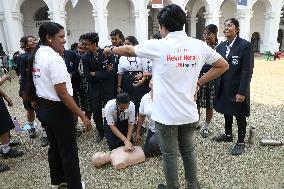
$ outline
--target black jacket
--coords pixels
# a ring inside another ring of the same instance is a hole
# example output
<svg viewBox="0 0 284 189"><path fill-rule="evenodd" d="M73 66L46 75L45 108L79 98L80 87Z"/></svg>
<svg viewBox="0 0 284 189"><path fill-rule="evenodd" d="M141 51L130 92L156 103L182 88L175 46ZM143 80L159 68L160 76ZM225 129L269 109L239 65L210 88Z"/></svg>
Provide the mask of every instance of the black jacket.
<svg viewBox="0 0 284 189"><path fill-rule="evenodd" d="M99 49L96 54L96 55L91 52L88 52L82 56L82 60L84 71L84 73L87 79L89 84L90 98L96 98L100 96L110 96L114 99L115 89L115 81L114 79L116 74L115 69L108 71L107 70L108 65L113 64L112 59L112 57L107 57L103 54L103 50ZM89 72L95 72L95 76L91 76Z"/></svg>
<svg viewBox="0 0 284 189"><path fill-rule="evenodd" d="M217 79L216 84L216 99L215 110L220 113L227 115L235 116L239 115L248 116L250 115L250 84L253 71L254 59L252 50L251 43L241 38L237 37L233 45L227 58L226 59L227 42L223 42L217 46L216 51L224 58L228 61L229 65L229 69L221 76ZM238 94L245 96L245 101L241 103L235 103L235 96Z"/></svg>
<svg viewBox="0 0 284 189"><path fill-rule="evenodd" d="M27 67L29 56L29 54L28 53L24 53L19 56L19 66L20 78L19 85L20 83L19 96L22 97L23 95L25 84L26 77L27 71Z"/></svg>

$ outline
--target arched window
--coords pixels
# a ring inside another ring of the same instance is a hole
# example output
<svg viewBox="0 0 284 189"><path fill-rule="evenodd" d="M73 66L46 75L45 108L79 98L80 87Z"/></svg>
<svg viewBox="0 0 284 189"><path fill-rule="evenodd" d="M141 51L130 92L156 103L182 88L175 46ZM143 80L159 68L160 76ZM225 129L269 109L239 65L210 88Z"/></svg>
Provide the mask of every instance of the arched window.
<svg viewBox="0 0 284 189"><path fill-rule="evenodd" d="M37 21L50 20L48 16L48 10L49 10L47 6L42 7L38 8L38 9L35 13L34 17L34 21Z"/></svg>

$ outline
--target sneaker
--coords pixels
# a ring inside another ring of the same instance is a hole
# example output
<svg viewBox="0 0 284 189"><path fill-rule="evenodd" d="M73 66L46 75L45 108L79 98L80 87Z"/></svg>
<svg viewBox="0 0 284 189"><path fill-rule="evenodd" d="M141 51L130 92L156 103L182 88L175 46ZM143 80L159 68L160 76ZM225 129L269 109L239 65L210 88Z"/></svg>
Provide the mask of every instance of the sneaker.
<svg viewBox="0 0 284 189"><path fill-rule="evenodd" d="M9 142L9 146L12 147L17 146L21 144L21 142L16 140L11 141Z"/></svg>
<svg viewBox="0 0 284 189"><path fill-rule="evenodd" d="M7 153L3 153L2 155L4 159L13 158L15 158L23 156L24 153L21 151L15 150L17 149L10 148L10 149Z"/></svg>
<svg viewBox="0 0 284 189"><path fill-rule="evenodd" d="M207 138L209 136L209 132L210 132L208 128L202 128L200 132L200 133L203 138Z"/></svg>
<svg viewBox="0 0 284 189"><path fill-rule="evenodd" d="M232 155L236 156L240 155L244 152L245 146L245 144L243 143L236 143L236 144L233 148L231 152Z"/></svg>
<svg viewBox="0 0 284 189"><path fill-rule="evenodd" d="M28 130L30 139L32 139L36 138L36 133L35 128L32 128Z"/></svg>
<svg viewBox="0 0 284 189"><path fill-rule="evenodd" d="M232 142L233 140L233 136L231 136L233 135L229 136L225 134L222 134L218 135L212 138L213 141L220 142Z"/></svg>
<svg viewBox="0 0 284 189"><path fill-rule="evenodd" d="M49 145L49 142L47 137L42 137L41 142L41 147L45 147Z"/></svg>
<svg viewBox="0 0 284 189"><path fill-rule="evenodd" d="M8 165L7 165L0 163L0 173L3 172L4 172L11 169L10 168Z"/></svg>
<svg viewBox="0 0 284 189"><path fill-rule="evenodd" d="M158 189L167 189L166 185L162 184L159 184L158 187Z"/></svg>
<svg viewBox="0 0 284 189"><path fill-rule="evenodd" d="M98 134L96 138L96 142L98 143L101 142L104 137L104 134L102 132L98 132Z"/></svg>

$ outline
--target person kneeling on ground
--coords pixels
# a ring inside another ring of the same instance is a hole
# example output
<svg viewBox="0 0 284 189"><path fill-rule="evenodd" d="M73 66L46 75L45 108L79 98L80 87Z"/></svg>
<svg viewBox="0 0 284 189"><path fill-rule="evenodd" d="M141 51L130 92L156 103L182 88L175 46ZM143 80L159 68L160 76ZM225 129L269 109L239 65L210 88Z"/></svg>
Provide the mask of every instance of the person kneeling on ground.
<svg viewBox="0 0 284 189"><path fill-rule="evenodd" d="M148 125L149 131L148 129L146 140L144 146L144 150L143 148L146 157L158 155L161 155L161 153L158 141L158 136L156 132L155 125L155 121L151 119L152 110L153 94L153 86L152 79L149 84L149 86L151 89L151 91L143 96L140 103L138 119L137 123L137 127L135 139L135 145L139 145L141 141L141 128L146 116L148 119Z"/></svg>
<svg viewBox="0 0 284 189"><path fill-rule="evenodd" d="M105 134L110 151L121 146L125 146L126 150L131 150L135 147L134 146L131 141L132 134L134 129L135 119L135 107L134 103L130 101L130 96L126 93L118 93L117 98L112 100L108 101L105 107L105 112L107 123L107 125L105 125Z"/></svg>

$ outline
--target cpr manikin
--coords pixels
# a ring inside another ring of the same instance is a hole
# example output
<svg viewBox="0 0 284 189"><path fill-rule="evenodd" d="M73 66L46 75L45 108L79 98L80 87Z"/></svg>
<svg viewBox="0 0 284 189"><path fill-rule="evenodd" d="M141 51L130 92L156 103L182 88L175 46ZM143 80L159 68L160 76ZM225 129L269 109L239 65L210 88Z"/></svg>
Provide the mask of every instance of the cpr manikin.
<svg viewBox="0 0 284 189"><path fill-rule="evenodd" d="M96 167L100 167L104 165L105 164L110 163L117 169L122 169L128 166L130 166L145 161L145 156L143 151L141 147L140 146L136 146L130 151L126 151L124 146L122 146L115 149L110 152L97 152L93 154L92 159L92 164Z"/></svg>

